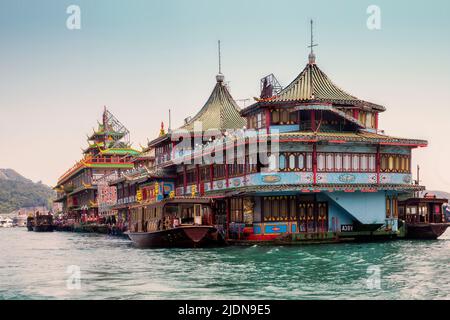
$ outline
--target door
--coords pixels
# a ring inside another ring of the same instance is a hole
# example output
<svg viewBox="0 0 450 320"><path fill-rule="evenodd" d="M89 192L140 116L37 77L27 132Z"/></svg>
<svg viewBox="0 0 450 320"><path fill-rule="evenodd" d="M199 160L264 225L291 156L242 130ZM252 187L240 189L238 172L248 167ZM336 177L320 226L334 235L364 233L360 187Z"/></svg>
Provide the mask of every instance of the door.
<svg viewBox="0 0 450 320"><path fill-rule="evenodd" d="M201 205L199 204L195 204L194 207L194 224L197 225L201 225L202 223L202 214Z"/></svg>

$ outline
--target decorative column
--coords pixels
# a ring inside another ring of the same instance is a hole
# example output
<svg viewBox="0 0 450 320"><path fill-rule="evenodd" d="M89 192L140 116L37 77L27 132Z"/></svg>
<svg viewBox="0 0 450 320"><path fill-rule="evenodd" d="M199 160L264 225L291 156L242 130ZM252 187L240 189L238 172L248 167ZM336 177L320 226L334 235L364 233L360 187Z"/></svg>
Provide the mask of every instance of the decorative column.
<svg viewBox="0 0 450 320"><path fill-rule="evenodd" d="M229 233L230 217L230 198L226 198L226 238L228 241L229 237Z"/></svg>
<svg viewBox="0 0 450 320"><path fill-rule="evenodd" d="M183 166L183 195L186 195L187 189L187 171L185 163Z"/></svg>
<svg viewBox="0 0 450 320"><path fill-rule="evenodd" d="M315 142L314 141L313 146L312 160L313 178L313 184L316 184L317 182L317 143Z"/></svg>
<svg viewBox="0 0 450 320"><path fill-rule="evenodd" d="M210 169L209 167L210 173L210 190L213 190L214 173L214 169L213 164L210 164Z"/></svg>
<svg viewBox="0 0 450 320"><path fill-rule="evenodd" d="M201 197L202 193L202 191L200 185L201 182L200 177L200 171L199 164L196 164L196 177L197 191Z"/></svg>
<svg viewBox="0 0 450 320"><path fill-rule="evenodd" d="M380 146L378 143L376 153L376 170L377 180L377 184L380 184L380 176L381 158L380 150Z"/></svg>
<svg viewBox="0 0 450 320"><path fill-rule="evenodd" d="M269 134L270 132L271 116L270 110L267 107L265 110L265 119L266 129L266 133Z"/></svg>
<svg viewBox="0 0 450 320"><path fill-rule="evenodd" d="M230 187L229 186L229 173L228 164L226 162L228 161L225 161L225 174L226 184L226 188Z"/></svg>
<svg viewBox="0 0 450 320"><path fill-rule="evenodd" d="M310 113L311 111L311 129L312 131L316 131L316 127L315 110L311 110Z"/></svg>

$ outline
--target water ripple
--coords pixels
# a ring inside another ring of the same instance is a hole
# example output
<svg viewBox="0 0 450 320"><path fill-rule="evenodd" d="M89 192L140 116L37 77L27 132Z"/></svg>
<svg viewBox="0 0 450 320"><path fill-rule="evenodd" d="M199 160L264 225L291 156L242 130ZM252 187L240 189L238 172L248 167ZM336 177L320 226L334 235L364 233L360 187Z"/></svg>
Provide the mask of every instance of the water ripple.
<svg viewBox="0 0 450 320"><path fill-rule="evenodd" d="M229 247L213 249L136 249L125 239L89 234L59 233L35 233L18 228L14 229L0 229L0 299L249 299L450 299L450 236L449 231L438 241L402 241L360 244L336 244L289 247L271 247L254 245L250 247ZM69 275L66 268L71 265L79 266L81 273L81 288L73 289L67 286ZM370 288L371 270L379 270L379 287Z"/></svg>

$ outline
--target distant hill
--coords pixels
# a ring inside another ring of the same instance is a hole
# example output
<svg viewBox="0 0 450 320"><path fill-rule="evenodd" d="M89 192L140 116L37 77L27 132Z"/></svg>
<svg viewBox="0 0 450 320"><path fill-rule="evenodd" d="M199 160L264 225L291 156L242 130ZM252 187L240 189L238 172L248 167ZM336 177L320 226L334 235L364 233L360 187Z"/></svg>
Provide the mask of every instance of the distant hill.
<svg viewBox="0 0 450 320"><path fill-rule="evenodd" d="M46 205L49 206L50 202L55 196L55 192L50 187L45 185L40 182L36 183L24 177L12 169L0 169L0 213L8 213L23 207L30 207Z"/></svg>

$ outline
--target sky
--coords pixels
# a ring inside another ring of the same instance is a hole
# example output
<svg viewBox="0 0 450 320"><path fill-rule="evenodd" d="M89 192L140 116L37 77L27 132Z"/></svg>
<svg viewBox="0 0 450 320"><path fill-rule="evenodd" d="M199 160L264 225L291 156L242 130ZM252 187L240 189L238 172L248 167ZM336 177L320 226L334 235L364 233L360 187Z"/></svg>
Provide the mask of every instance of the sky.
<svg viewBox="0 0 450 320"><path fill-rule="evenodd" d="M0 168L12 168L28 178L53 186L60 175L81 158L81 149L87 147L86 137L96 126L105 104L131 132L131 138L136 148L157 136L161 121L168 122L168 109L172 109L172 128L180 127L185 117L194 115L203 105L214 87L218 67L217 40L222 42L222 71L235 99L251 99L259 94L259 79L272 72L285 87L299 74L307 62L309 38L309 20L314 18L317 64L339 87L362 99L386 106L387 110L380 117L380 128L390 135L429 140L429 147L413 150L413 166L421 165L421 181L428 189L450 191L450 176L449 172L450 146L447 122L450 118L450 42L450 2L446 0L413 1L357 0L328 1L272 0L157 0L89 0L83 1L69 0L0 0ZM80 29L71 30L65 25L69 15L65 12L70 5L77 5L81 10ZM380 29L369 29L367 8L373 4L380 8Z"/></svg>

